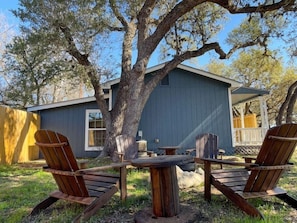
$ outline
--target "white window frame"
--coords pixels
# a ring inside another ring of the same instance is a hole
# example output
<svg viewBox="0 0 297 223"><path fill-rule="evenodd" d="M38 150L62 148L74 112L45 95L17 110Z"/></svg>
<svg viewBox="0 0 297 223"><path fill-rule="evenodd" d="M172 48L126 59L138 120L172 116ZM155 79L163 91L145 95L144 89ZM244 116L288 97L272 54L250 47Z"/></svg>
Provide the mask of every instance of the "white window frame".
<svg viewBox="0 0 297 223"><path fill-rule="evenodd" d="M85 114L85 151L102 151L104 146L94 146L90 147L88 142L89 138L89 129L90 131L89 124L89 115L90 113L94 113L96 112L100 113L102 112L98 109L87 109ZM92 128L92 130L106 131L106 128Z"/></svg>

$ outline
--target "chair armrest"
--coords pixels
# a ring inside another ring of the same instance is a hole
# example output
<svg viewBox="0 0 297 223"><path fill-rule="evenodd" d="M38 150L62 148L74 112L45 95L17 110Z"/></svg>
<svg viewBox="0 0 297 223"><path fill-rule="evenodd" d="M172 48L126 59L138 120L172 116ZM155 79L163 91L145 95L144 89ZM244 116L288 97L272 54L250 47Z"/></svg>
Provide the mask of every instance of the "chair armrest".
<svg viewBox="0 0 297 223"><path fill-rule="evenodd" d="M279 169L288 170L292 168L292 165L290 164L286 165L282 165L268 166L261 166L251 167L250 170L275 170Z"/></svg>
<svg viewBox="0 0 297 223"><path fill-rule="evenodd" d="M291 142L297 141L297 137L288 137L274 136L271 135L267 137L270 139L273 139L283 141L293 141Z"/></svg>
<svg viewBox="0 0 297 223"><path fill-rule="evenodd" d="M44 167L43 169L46 173L47 172L54 174L65 176L81 176L82 174L78 172L68 171L53 169L48 167Z"/></svg>
<svg viewBox="0 0 297 223"><path fill-rule="evenodd" d="M75 172L80 173L84 174L90 172L106 170L114 168L120 168L128 166L126 165L131 165L131 163L129 162L123 162L119 163L112 163L109 165L96 167L84 169L81 169Z"/></svg>
<svg viewBox="0 0 297 223"><path fill-rule="evenodd" d="M253 167L258 166L258 164L250 163L241 162L237 162L225 160L214 159L208 158L201 158L199 159L205 162L203 163L218 164L222 164L236 166Z"/></svg>

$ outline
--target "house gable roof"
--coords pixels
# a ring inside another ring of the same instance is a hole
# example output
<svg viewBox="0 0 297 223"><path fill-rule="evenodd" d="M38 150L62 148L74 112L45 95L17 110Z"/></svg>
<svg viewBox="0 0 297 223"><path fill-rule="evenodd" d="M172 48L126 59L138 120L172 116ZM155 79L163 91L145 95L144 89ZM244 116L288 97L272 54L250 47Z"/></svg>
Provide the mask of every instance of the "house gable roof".
<svg viewBox="0 0 297 223"><path fill-rule="evenodd" d="M211 79L230 84L232 93L232 102L233 105L256 97L260 95L266 94L270 93L267 91L254 89L252 88L242 88L240 83L234 80L205 71L185 65L181 64L176 67L178 68L201 76L207 77ZM95 97L91 96L93 97L88 97L77 99L65 101L49 104L34 106L27 108L27 111L31 112L36 111L43 110L60 107L67 106L84 103L96 101ZM108 81L103 84L103 89L111 89L112 86L119 83L120 78ZM165 66L165 64L162 64L146 69L146 74L148 74L159 70ZM241 97L242 94L246 97ZM105 97L108 98L108 95Z"/></svg>
<svg viewBox="0 0 297 223"><path fill-rule="evenodd" d="M34 111L44 110L54 108L68 106L78 104L90 102L96 101L95 97L93 96L89 97L88 97L76 99L64 101L41 105L29 107L28 106L27 111L31 112Z"/></svg>
<svg viewBox="0 0 297 223"><path fill-rule="evenodd" d="M241 83L231 79L221 76L215 74L199 69L188 66L187 65L179 64L176 68L183 70L202 76L206 77L222 82L230 84L232 89L234 89L239 87L242 85ZM165 66L165 63L148 68L146 71L146 74L152 73L161 69ZM110 81L107 81L104 85L106 88L111 87L111 86L119 83L120 82L120 78L115 79Z"/></svg>

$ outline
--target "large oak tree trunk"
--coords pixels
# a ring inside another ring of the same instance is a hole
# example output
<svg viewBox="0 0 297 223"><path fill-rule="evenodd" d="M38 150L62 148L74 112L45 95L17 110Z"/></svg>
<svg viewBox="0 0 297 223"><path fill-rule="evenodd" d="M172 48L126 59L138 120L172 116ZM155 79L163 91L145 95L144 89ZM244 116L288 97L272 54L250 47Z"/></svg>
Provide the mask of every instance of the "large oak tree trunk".
<svg viewBox="0 0 297 223"><path fill-rule="evenodd" d="M152 79L148 82L145 81L145 72L137 75L125 75L130 77L129 82L130 82L129 87L124 84L126 80L122 78L117 92L116 101L111 112L111 116L110 117L107 112L105 119L106 123L106 135L105 148L100 156L105 156L107 155L112 157L116 148L115 138L117 135L124 134L133 136L137 135L138 126L141 118L142 112L149 97L151 93L159 82L165 75L168 72L166 71L159 71L159 75L157 75ZM131 73L136 72L136 71L132 69Z"/></svg>
<svg viewBox="0 0 297 223"><path fill-rule="evenodd" d="M116 101L110 113L111 115L107 113L105 117L106 127L106 136L105 147L103 151L99 156L107 156L107 155L112 157L116 148L115 138L117 135L124 134L132 136L136 136L141 115L148 98L149 94L144 90L145 88L144 78L145 74L143 73L138 76L129 74L122 78L117 92ZM125 84L127 80L124 79L129 76L129 87ZM131 73L135 72L133 69ZM151 89L149 92L152 92L152 87Z"/></svg>

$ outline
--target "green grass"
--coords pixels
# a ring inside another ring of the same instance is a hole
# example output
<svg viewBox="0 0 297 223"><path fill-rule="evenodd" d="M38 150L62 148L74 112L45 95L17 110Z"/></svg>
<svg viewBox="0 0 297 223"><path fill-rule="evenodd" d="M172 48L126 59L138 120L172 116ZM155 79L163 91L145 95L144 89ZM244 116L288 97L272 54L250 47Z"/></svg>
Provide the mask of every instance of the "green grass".
<svg viewBox="0 0 297 223"><path fill-rule="evenodd" d="M33 203L39 201L43 197L45 198L48 194L48 192L52 190L56 187L54 183L48 173L42 172L40 168L21 168L15 164L14 166L0 166L0 222L21 222L24 216L25 216L29 213Z"/></svg>
<svg viewBox="0 0 297 223"><path fill-rule="evenodd" d="M35 205L47 197L50 192L56 189L56 185L51 174L42 171L40 167L19 165L7 166L0 165L0 222L12 223L23 222L21 223L33 222L48 223L69 222L84 209L81 205L71 203L63 201L59 201L32 219L27 216ZM262 199L254 199L248 200L264 214L265 220L253 219L242 212L226 199L226 197L214 189L212 189L212 202L206 202L203 197L203 185L193 188L180 190L180 200L181 204L187 204L195 208L199 216L203 216L202 221L198 220L195 222L206 222L221 223L225 222L244 223L253 223L258 222L264 223L297 222L297 211L285 204L280 200L274 197L269 197ZM133 222L134 214L147 207L151 207L151 194L148 170L128 169L128 197L127 201L122 203L119 198L119 193L116 194L107 205L100 209L88 222ZM280 181L278 185L285 189L292 195L297 197L297 191L296 187L297 177L297 166L288 171ZM294 154L292 161L296 163L297 159L297 155Z"/></svg>

